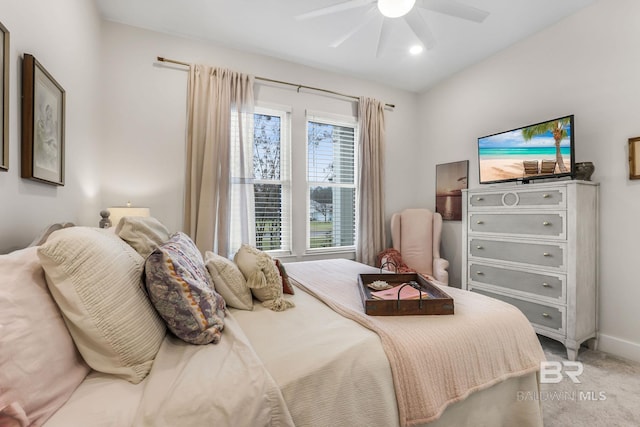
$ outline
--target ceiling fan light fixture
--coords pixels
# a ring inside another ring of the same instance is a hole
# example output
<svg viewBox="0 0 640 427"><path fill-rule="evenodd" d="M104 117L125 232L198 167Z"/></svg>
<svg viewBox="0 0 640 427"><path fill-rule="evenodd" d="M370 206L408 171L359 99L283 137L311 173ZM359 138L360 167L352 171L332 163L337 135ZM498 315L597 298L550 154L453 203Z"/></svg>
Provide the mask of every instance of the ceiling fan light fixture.
<svg viewBox="0 0 640 427"><path fill-rule="evenodd" d="M423 52L424 49L422 45L417 44L410 47L409 52L412 55L418 55Z"/></svg>
<svg viewBox="0 0 640 427"><path fill-rule="evenodd" d="M391 18L395 18L403 16L407 14L413 7L415 3L415 0L378 0L377 5L380 12L386 17Z"/></svg>

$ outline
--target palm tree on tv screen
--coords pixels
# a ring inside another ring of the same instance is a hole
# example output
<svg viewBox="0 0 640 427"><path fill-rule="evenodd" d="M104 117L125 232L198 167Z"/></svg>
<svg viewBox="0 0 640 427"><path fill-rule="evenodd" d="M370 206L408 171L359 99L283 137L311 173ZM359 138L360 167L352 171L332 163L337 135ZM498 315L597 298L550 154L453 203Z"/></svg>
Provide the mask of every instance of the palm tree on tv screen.
<svg viewBox="0 0 640 427"><path fill-rule="evenodd" d="M523 137L527 141L531 140L534 136L542 135L546 133L551 132L555 141L556 155L556 163L558 164L560 172L568 172L563 159L560 146L561 141L567 136L567 127L570 126L570 118L563 118L563 119L542 123L524 128L522 132Z"/></svg>

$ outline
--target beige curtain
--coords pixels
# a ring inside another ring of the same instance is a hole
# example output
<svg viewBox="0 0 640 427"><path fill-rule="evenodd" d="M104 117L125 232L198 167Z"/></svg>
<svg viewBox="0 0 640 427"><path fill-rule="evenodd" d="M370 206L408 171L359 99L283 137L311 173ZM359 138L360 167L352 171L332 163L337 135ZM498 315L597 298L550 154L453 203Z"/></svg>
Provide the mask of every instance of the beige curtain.
<svg viewBox="0 0 640 427"><path fill-rule="evenodd" d="M229 251L230 169L231 137L232 139L231 122L232 111L240 116L253 113L253 76L241 74L230 70L202 65L191 65L189 72L187 119L187 163L185 197L184 228L202 252L209 250L226 255ZM249 137L241 133L240 138Z"/></svg>
<svg viewBox="0 0 640 427"><path fill-rule="evenodd" d="M358 235L356 245L356 261L375 266L376 255L386 247L385 238L384 191L384 155L385 135L384 104L377 100L361 97L359 101L359 153L360 165L358 177L359 206L359 216Z"/></svg>

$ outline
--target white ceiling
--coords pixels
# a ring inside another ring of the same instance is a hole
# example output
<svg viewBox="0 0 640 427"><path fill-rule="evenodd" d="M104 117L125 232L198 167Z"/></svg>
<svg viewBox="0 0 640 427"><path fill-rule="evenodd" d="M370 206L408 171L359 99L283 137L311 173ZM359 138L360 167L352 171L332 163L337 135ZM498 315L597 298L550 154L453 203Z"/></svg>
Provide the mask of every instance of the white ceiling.
<svg viewBox="0 0 640 427"><path fill-rule="evenodd" d="M436 40L435 46L417 56L409 55L408 48L419 41L403 19L390 20L390 34L388 48L376 57L377 44L383 17L376 10L371 20L337 48L328 46L366 21L367 6L302 21L296 20L294 16L320 8L340 3L345 0L96 0L100 11L105 19L161 32L207 40L244 51L262 54L322 69L383 83L395 87L417 92L428 88L444 78L465 68L595 2L597 0L458 0L468 5L491 13L483 23L476 23L423 9L419 10ZM174 58L187 61L190 58Z"/></svg>

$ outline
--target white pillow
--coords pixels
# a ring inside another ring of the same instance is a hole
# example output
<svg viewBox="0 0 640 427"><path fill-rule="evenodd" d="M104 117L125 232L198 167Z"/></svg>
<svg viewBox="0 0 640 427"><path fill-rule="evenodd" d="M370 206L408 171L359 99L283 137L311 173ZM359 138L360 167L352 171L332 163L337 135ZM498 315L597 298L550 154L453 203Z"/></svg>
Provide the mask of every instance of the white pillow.
<svg viewBox="0 0 640 427"><path fill-rule="evenodd" d="M145 259L157 248L169 239L170 235L168 229L159 221L152 217L123 217L119 222L114 232L132 247Z"/></svg>
<svg viewBox="0 0 640 427"><path fill-rule="evenodd" d="M61 310L68 328L80 352L89 366L98 371L113 374L134 383L140 382L148 373L165 335L165 325L151 304L143 288L142 279L144 260L135 250L113 233L102 229L83 227L73 227L54 232L43 246L38 249L38 255L45 271L48 287Z"/></svg>
<svg viewBox="0 0 640 427"><path fill-rule="evenodd" d="M253 310L253 300L251 291L248 287L245 279L242 273L233 261L209 251L205 252L205 265L213 281L215 289L224 299L227 305L236 308L246 310Z"/></svg>
<svg viewBox="0 0 640 427"><path fill-rule="evenodd" d="M244 244L236 254L234 260L240 270L243 274L252 293L258 300L262 301L264 306L274 311L283 311L289 308L294 307L294 303L283 298L282 281L274 261L268 254L249 245Z"/></svg>

